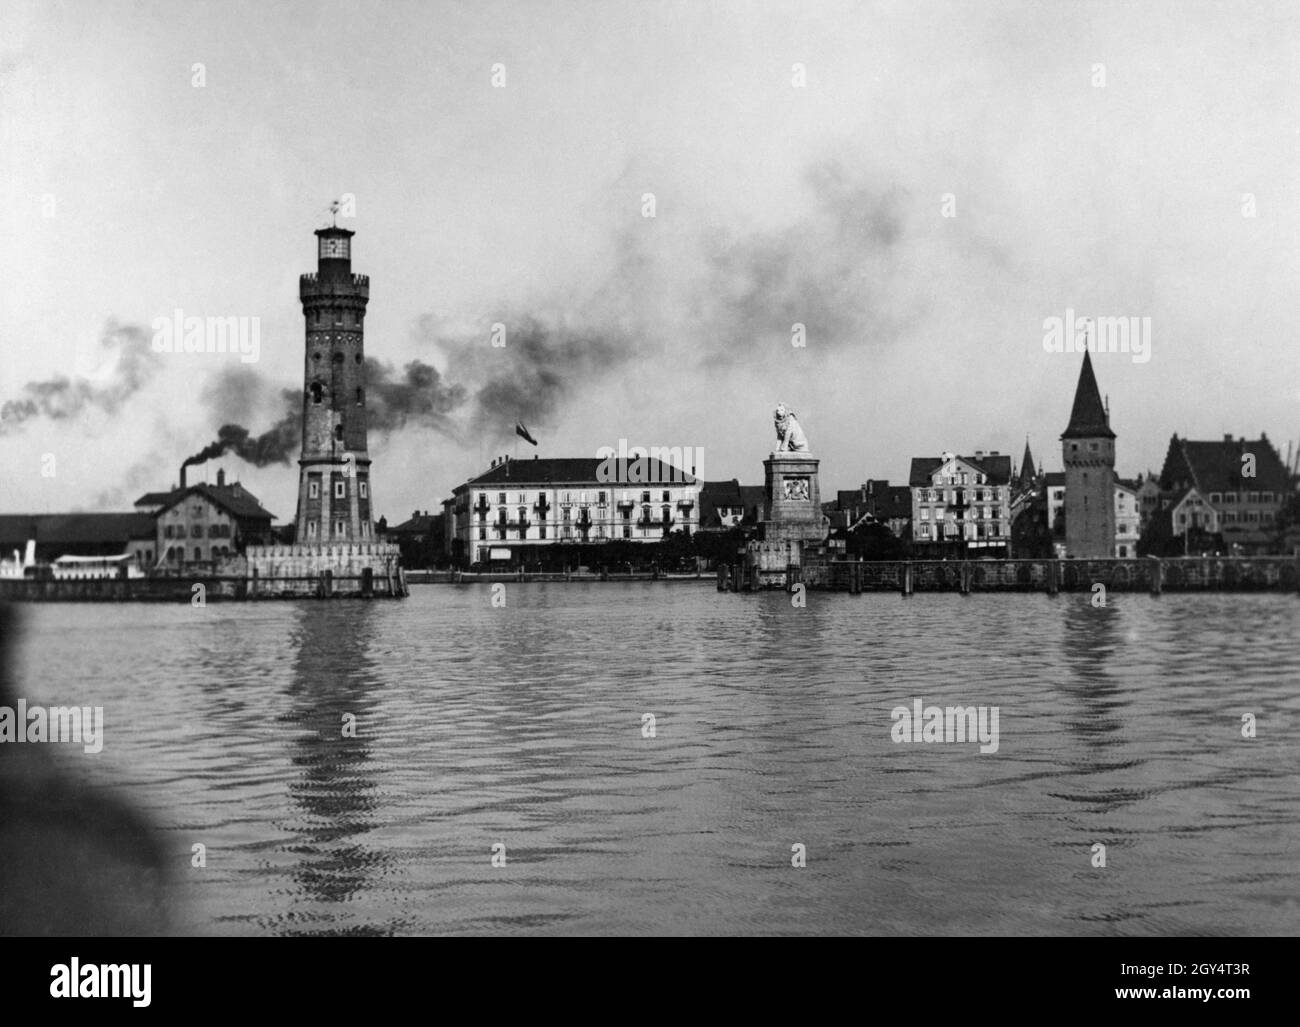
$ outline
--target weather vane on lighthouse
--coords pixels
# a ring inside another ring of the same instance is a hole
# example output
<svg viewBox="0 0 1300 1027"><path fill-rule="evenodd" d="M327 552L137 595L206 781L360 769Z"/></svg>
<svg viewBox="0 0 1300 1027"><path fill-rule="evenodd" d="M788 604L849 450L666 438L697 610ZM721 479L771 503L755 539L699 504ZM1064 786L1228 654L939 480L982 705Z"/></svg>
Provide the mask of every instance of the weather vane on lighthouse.
<svg viewBox="0 0 1300 1027"><path fill-rule="evenodd" d="M337 227L337 216L341 206L341 200L335 200L330 203L329 208L332 218L332 227Z"/></svg>

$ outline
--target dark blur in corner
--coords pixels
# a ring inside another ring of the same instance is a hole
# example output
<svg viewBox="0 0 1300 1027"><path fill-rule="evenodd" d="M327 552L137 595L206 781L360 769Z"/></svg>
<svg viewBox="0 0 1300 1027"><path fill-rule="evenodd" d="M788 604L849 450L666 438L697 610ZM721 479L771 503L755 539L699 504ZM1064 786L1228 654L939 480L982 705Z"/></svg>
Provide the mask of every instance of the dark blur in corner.
<svg viewBox="0 0 1300 1027"><path fill-rule="evenodd" d="M61 773L46 743L0 743L0 934L10 936L132 936L168 934L169 926L164 904L168 893L163 849L151 824L124 802L97 789L92 794ZM22 683L12 680L17 638L22 616L17 608L0 603L0 705L15 709Z"/></svg>

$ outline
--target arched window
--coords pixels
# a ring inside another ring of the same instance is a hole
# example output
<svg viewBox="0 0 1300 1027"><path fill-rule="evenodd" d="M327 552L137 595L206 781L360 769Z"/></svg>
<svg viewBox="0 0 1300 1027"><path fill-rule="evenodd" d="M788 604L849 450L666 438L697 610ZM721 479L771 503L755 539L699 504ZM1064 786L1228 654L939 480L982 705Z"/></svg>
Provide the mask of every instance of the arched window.
<svg viewBox="0 0 1300 1027"><path fill-rule="evenodd" d="M356 390L356 405L360 406L364 405L364 390L358 387Z"/></svg>
<svg viewBox="0 0 1300 1027"><path fill-rule="evenodd" d="M321 383L317 382L312 382L310 388L311 397L314 404L321 404L323 397L323 387Z"/></svg>

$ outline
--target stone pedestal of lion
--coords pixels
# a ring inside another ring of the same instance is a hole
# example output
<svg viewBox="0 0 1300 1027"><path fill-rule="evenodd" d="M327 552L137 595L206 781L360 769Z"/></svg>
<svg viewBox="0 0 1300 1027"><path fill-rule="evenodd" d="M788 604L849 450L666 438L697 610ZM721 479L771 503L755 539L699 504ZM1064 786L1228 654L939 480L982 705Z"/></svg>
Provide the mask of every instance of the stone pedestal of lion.
<svg viewBox="0 0 1300 1027"><path fill-rule="evenodd" d="M768 587L782 587L790 583L788 576L791 568L802 567L805 548L824 544L829 534L829 519L822 513L818 475L819 460L810 453L801 428L793 414L783 406L777 407L776 422L778 447L765 461L765 486L760 539L749 544L747 557L759 584Z"/></svg>

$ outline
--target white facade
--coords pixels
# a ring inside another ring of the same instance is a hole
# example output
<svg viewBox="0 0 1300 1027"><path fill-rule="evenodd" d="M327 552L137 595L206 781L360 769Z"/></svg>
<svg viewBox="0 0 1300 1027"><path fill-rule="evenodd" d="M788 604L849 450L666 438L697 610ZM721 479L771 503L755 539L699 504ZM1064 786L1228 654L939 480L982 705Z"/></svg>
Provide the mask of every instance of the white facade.
<svg viewBox="0 0 1300 1027"><path fill-rule="evenodd" d="M1010 515L1011 491L1009 483L993 485L985 472L952 454L944 454L943 462L929 474L929 485L912 486L912 540L922 543L964 540L971 549L1008 546L1010 541L1011 519Z"/></svg>
<svg viewBox="0 0 1300 1027"><path fill-rule="evenodd" d="M1131 558L1137 555L1137 543L1141 533L1141 509L1137 490L1117 482L1115 488L1115 519L1116 529L1114 555L1121 558Z"/></svg>
<svg viewBox="0 0 1300 1027"><path fill-rule="evenodd" d="M637 484L605 484L594 481L561 483L513 482L507 483L469 483L458 490L453 505L455 539L460 541L469 564L489 561L491 548L509 547L518 555L519 546L539 547L561 543L599 543L620 539L642 542L657 542L671 532L698 531L700 482L684 482Z"/></svg>

